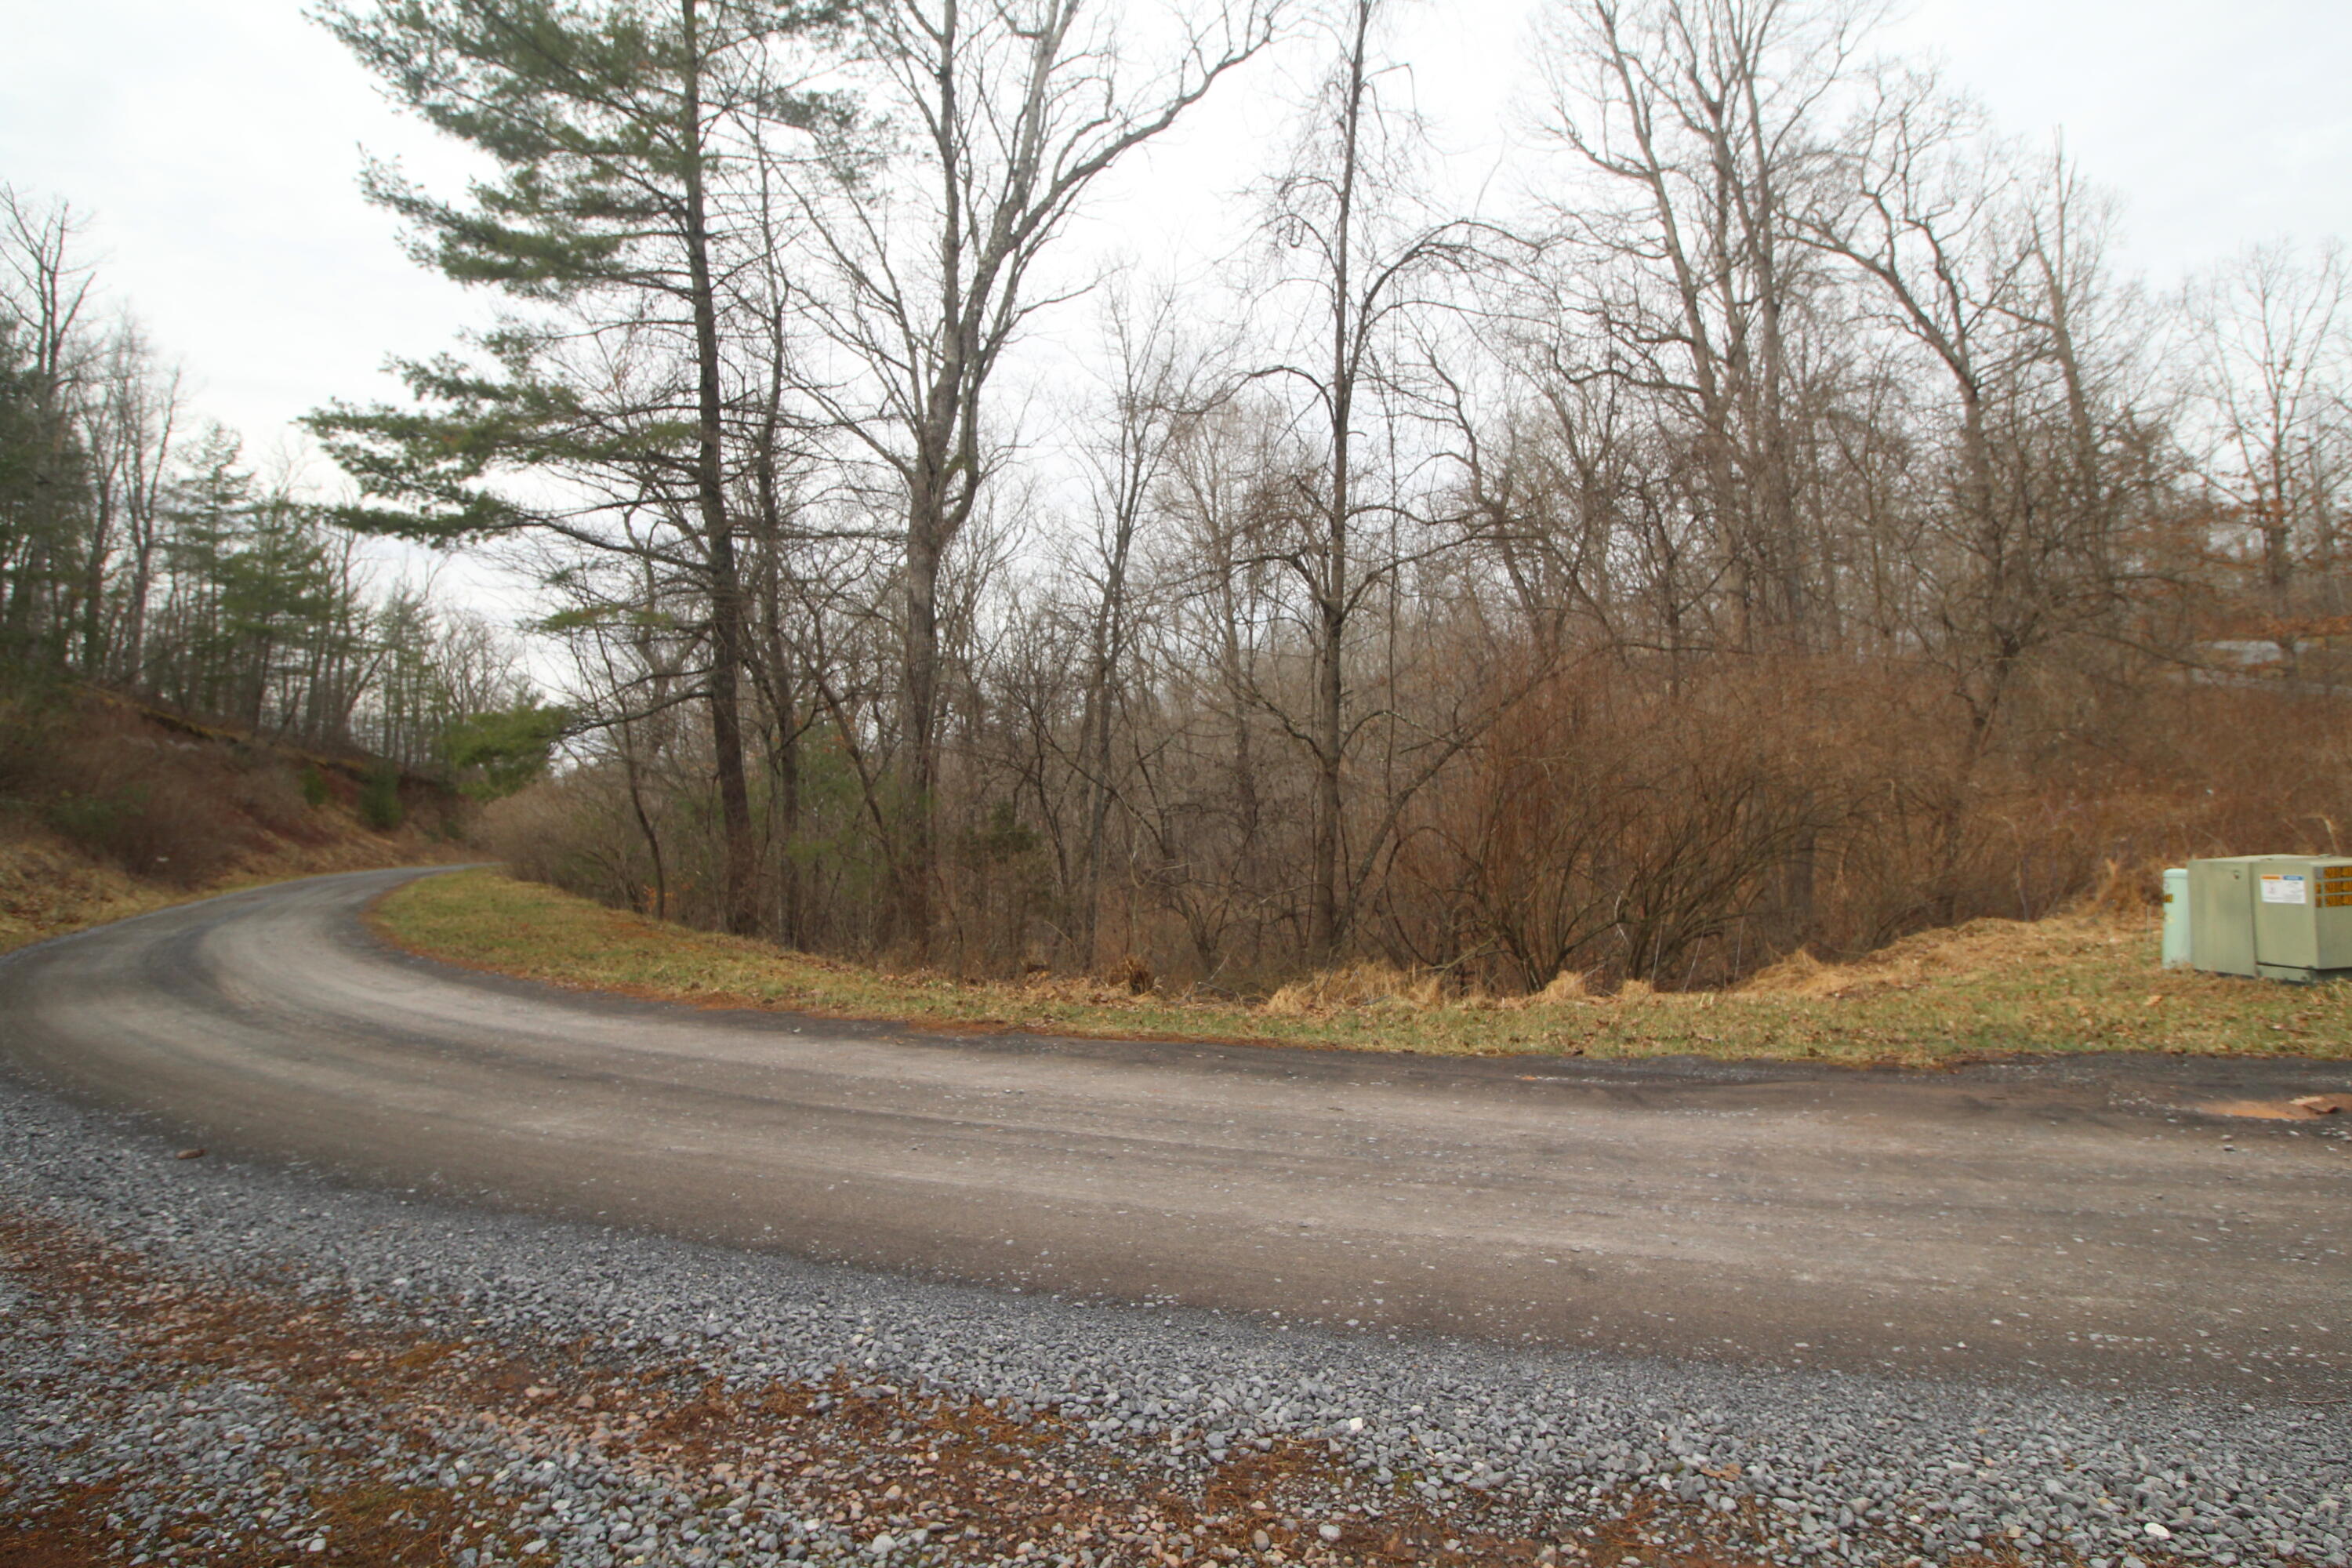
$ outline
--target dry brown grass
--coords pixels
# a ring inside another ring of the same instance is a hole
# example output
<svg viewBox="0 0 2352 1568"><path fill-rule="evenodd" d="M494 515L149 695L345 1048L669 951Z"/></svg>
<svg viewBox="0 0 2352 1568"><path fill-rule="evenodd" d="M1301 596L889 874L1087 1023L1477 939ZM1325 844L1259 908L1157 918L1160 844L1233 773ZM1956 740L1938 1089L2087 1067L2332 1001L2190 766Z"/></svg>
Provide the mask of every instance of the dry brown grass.
<svg viewBox="0 0 2352 1568"><path fill-rule="evenodd" d="M1441 976L1405 970L1382 961L1361 961L1311 974L1280 987L1263 1005L1265 1013L1279 1017L1312 1017L1356 1008L1401 1006L1420 1009L1434 1008L1445 1004Z"/></svg>
<svg viewBox="0 0 2352 1568"><path fill-rule="evenodd" d="M162 906L174 897L170 890L138 882L124 872L79 853L51 834L28 831L14 840L0 840L0 952Z"/></svg>
<svg viewBox="0 0 2352 1568"><path fill-rule="evenodd" d="M1079 980L977 983L880 970L660 922L489 872L464 872L412 882L377 906L378 929L408 950L467 966L560 984L709 1005L779 1009L821 1016L890 1019L944 1029L1010 1029L1109 1037L1187 1038L1457 1055L1711 1056L1931 1066L2020 1052L2140 1050L2352 1058L2352 986L2301 987L2158 969L2153 922L2084 914L2038 922L1986 921L1899 944L1871 961L1785 971L1766 988L1662 993L1636 984L1594 997L1575 979L1529 997L1447 996L1438 976L1370 963L1296 981L1261 1005L1130 992L1117 982Z"/></svg>
<svg viewBox="0 0 2352 1568"><path fill-rule="evenodd" d="M2136 921L2079 912L2031 922L1990 918L1975 920L1953 928L1916 933L1862 958L1843 963L1823 962L1802 949L1758 973L1728 994L1743 997L1840 997L1893 989L1916 988L1933 980L1962 980L2011 966L2048 963L2080 951L2085 941L2097 942Z"/></svg>
<svg viewBox="0 0 2352 1568"><path fill-rule="evenodd" d="M388 835L366 832L346 817L331 837L313 843L270 838L236 858L225 870L195 885L142 879L81 850L49 830L21 825L0 831L0 952L107 922L251 886L332 872L451 861L462 858L462 848L409 831Z"/></svg>
<svg viewBox="0 0 2352 1568"><path fill-rule="evenodd" d="M1586 975L1580 972L1562 970L1543 988L1528 998L1529 1005L1554 1005L1588 1000L1591 996Z"/></svg>
<svg viewBox="0 0 2352 1568"><path fill-rule="evenodd" d="M96 690L37 704L0 696L0 952L177 903L257 884L324 873L455 859L459 847L420 827L445 824L452 796L424 780L410 781L425 809L397 832L383 833L363 827L354 809L362 763L313 754L186 720ZM305 771L318 802L306 799Z"/></svg>

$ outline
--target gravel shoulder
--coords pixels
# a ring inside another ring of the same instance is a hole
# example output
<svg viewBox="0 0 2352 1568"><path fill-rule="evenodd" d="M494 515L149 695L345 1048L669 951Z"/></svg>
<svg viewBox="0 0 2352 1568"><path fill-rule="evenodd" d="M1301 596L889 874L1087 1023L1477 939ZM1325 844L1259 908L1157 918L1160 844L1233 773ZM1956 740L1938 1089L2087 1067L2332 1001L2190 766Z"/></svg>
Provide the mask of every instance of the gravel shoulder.
<svg viewBox="0 0 2352 1568"><path fill-rule="evenodd" d="M615 1229L480 1212L210 1155L184 1161L141 1122L0 1087L0 1298L9 1344L0 1390L0 1562L839 1563L2342 1563L2352 1468L2342 1407L1756 1370L1288 1328L1209 1311L1095 1304L905 1279Z"/></svg>

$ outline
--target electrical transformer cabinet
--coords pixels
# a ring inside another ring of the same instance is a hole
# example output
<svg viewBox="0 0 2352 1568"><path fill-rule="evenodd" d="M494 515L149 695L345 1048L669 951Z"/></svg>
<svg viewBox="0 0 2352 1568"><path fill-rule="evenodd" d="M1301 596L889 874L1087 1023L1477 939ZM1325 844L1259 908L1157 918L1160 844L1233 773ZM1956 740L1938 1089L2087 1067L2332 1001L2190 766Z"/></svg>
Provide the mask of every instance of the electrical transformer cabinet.
<svg viewBox="0 0 2352 1568"><path fill-rule="evenodd" d="M2300 982L2352 977L2352 858L2264 856L2189 861L2187 894L2190 964L2199 970Z"/></svg>
<svg viewBox="0 0 2352 1568"><path fill-rule="evenodd" d="M2167 969L2187 967L2191 963L2188 882L2189 875L2185 868L2166 868L2162 872L2162 921L2160 952L2161 966Z"/></svg>

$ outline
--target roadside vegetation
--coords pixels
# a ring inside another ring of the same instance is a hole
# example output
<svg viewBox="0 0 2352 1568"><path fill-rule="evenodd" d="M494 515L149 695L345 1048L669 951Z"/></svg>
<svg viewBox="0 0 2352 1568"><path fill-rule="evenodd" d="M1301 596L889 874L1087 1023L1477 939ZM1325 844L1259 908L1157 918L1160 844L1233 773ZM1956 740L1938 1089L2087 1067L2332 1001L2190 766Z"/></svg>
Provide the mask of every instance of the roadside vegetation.
<svg viewBox="0 0 2352 1568"><path fill-rule="evenodd" d="M2221 1004L2172 1023L2130 966L2081 969L2082 1005L2043 963L1851 988L1806 966L2015 930L2081 934L2064 912L2201 854L2341 851L2352 669L2352 266L2339 244L2259 246L2157 287L2110 263L2113 205L2069 159L2011 138L1838 0L1546 0L1521 61L1513 174L1475 202L1435 177L1447 132L1406 109L1396 1L1186 0L1161 30L1126 31L1118 0L1020 7L482 6L322 0L313 16L478 175L437 194L383 164L363 178L421 264L499 296L497 331L395 359L401 395L319 406L304 423L349 480L333 505L194 416L177 374L103 299L70 206L0 189L0 674L101 686L308 748L353 747L484 799L483 858L611 908L842 960L841 974L925 970L992 1017L1153 982L1138 1027L1437 1041L1447 1048L1810 1048L1860 1057L2128 1042L2251 1049L2326 1003ZM1074 237L1116 210L1155 137L1234 110L1235 83L1264 69L1301 89L1206 249L1106 273ZM488 553L537 581L513 615L563 700L544 702L502 627L369 579L369 540ZM42 805L46 826L138 876L194 886L244 852L213 843L204 875L138 842L172 801L100 783ZM380 770L350 803L366 830L394 831L402 785Z"/></svg>
<svg viewBox="0 0 2352 1568"><path fill-rule="evenodd" d="M401 771L366 754L317 752L207 724L95 690L0 698L0 952L198 898L293 877L456 858L462 798L441 780Z"/></svg>
<svg viewBox="0 0 2352 1568"><path fill-rule="evenodd" d="M625 910L860 963L995 977L1153 975L1247 994L1385 963L1510 996L1575 978L1723 994L1803 952L1851 960L1924 931L2044 917L2193 854L2339 850L2352 617L2341 522L2352 496L2352 274L2339 247L2260 247L2155 287L2108 260L2113 208L2070 159L2011 137L1833 0L1548 0L1525 47L1510 176L1469 193L1437 176L1448 131L1407 110L1394 0L1297 10L1273 0L1187 0L1162 33L1125 31L1117 0L1070 0L1052 26L918 0L834 15L794 8L559 6L520 31L478 9L340 0L316 12L390 95L476 163L463 190L368 175L422 264L503 297L497 335L399 361L405 396L321 407L308 425L358 487L344 526L536 563L541 643L572 713L562 768L486 819L485 849L523 875ZM1236 83L1266 67L1299 89L1227 231L1064 300L1058 281L1094 271L1078 234L1112 216L1160 132L1237 112ZM2048 1026L1970 1017L1993 1040L2056 1038Z"/></svg>
<svg viewBox="0 0 2352 1568"><path fill-rule="evenodd" d="M1452 1055L1703 1056L1727 1058L1814 1058L1859 1065L1937 1066L2009 1053L2126 1050L2352 1058L2352 987L2303 988L2159 970L2152 914L2109 911L2065 914L2031 922L1986 920L1908 939L1852 965L1787 960L1730 990L1656 994L1636 982L1596 996L1568 982L1534 994L1501 999L1450 986L1442 977L1367 963L1324 973L1255 999L1155 990L1139 972L1129 985L1041 974L1027 981L953 980L930 973L898 973L650 919L494 871L470 870L422 879L389 894L372 916L380 933L404 949L455 964L557 984L713 1006L770 1008L835 1017L904 1020L919 1027L1016 1030L1129 1038L1177 1037Z"/></svg>
<svg viewBox="0 0 2352 1568"><path fill-rule="evenodd" d="M191 405L187 374L160 353L100 268L76 209L0 183L0 950L242 884L310 873L438 859L470 804L513 791L542 773L567 714L537 700L509 635L487 618L438 603L322 506L296 459L253 465L237 437Z"/></svg>

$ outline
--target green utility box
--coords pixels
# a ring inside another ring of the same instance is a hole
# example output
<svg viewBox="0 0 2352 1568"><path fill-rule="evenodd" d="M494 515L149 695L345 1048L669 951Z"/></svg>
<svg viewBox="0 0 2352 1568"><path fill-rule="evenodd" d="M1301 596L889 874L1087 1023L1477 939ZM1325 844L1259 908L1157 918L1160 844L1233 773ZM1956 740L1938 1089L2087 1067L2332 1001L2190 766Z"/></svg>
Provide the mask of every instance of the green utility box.
<svg viewBox="0 0 2352 1568"><path fill-rule="evenodd" d="M2189 936L2189 875L2185 868L2166 868L2162 872L2162 920L2160 954L2161 966L2168 969L2188 967L2191 963Z"/></svg>
<svg viewBox="0 0 2352 1568"><path fill-rule="evenodd" d="M2352 977L2352 858L2263 856L2191 860L2187 868L2188 939L2190 966L2202 971L2302 982Z"/></svg>

